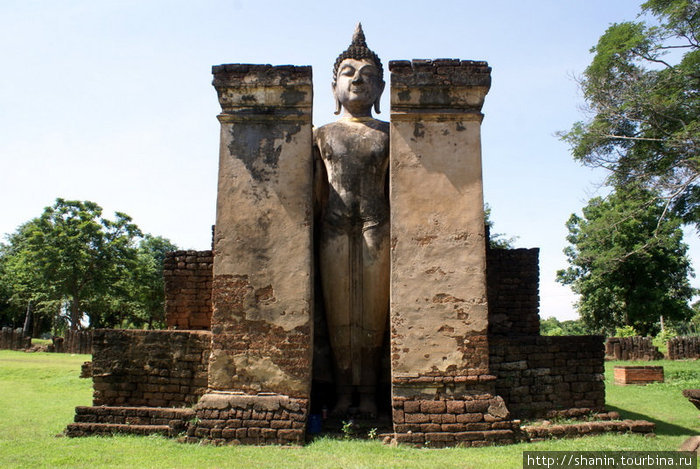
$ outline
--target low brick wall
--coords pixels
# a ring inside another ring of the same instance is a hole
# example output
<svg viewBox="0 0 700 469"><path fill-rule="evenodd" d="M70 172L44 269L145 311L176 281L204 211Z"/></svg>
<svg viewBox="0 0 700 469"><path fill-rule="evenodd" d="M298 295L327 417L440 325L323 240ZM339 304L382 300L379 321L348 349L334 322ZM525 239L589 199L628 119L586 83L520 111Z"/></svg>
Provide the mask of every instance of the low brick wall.
<svg viewBox="0 0 700 469"><path fill-rule="evenodd" d="M93 342L93 363L94 405L126 406L180 407L193 405L206 390L208 382L207 372L211 340L211 333L203 331L167 331L111 330L101 329L94 331Z"/></svg>
<svg viewBox="0 0 700 469"><path fill-rule="evenodd" d="M24 350L31 347L31 338L23 336L23 329L21 328L13 329L9 327L3 327L0 333L0 349L17 350Z"/></svg>
<svg viewBox="0 0 700 469"><path fill-rule="evenodd" d="M172 329L193 330L209 330L211 326L212 304L212 290L213 256L212 251L190 251L176 251L167 253L163 265L163 273L165 288L165 315L167 327Z"/></svg>
<svg viewBox="0 0 700 469"><path fill-rule="evenodd" d="M487 273L489 316L489 335L539 335L540 330L539 307L539 249L488 249L486 258L487 264Z"/></svg>
<svg viewBox="0 0 700 469"><path fill-rule="evenodd" d="M650 337L611 337L606 340L605 347L605 358L612 360L628 360L632 361L645 360L655 360L663 358L663 354L661 354L656 346L654 346Z"/></svg>
<svg viewBox="0 0 700 469"><path fill-rule="evenodd" d="M700 358L700 337L677 337L671 339L667 342L668 352L668 358L672 360L692 359L696 359Z"/></svg>
<svg viewBox="0 0 700 469"><path fill-rule="evenodd" d="M557 337L535 336L522 336L520 337L491 337L489 341L491 371L496 377L496 394L502 396L514 418L543 417L554 411L576 408L603 411L605 403L603 336L565 336Z"/></svg>

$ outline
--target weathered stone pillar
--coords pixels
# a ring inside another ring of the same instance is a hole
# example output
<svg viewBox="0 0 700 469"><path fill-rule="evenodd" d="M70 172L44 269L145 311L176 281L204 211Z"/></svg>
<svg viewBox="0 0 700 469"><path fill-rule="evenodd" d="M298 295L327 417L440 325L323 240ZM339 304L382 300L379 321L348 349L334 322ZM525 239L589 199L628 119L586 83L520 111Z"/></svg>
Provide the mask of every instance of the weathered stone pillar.
<svg viewBox="0 0 700 469"><path fill-rule="evenodd" d="M391 350L393 419L398 441L422 444L427 441L436 446L461 445L475 446L496 442L512 442L514 434L507 410L501 398L493 395L494 376L490 375L487 335L488 320L480 130L483 116L480 111L490 86L490 67L484 62L452 60L390 61L391 81L391 228L392 244L391 301Z"/></svg>
<svg viewBox="0 0 700 469"><path fill-rule="evenodd" d="M199 422L194 437L249 443L282 443L303 441L311 383L313 282L312 211L312 129L311 122L312 84L311 67L232 64L213 67L214 83L222 109L219 119L221 123L218 192L213 274L212 351L209 364L209 391L197 405Z"/></svg>

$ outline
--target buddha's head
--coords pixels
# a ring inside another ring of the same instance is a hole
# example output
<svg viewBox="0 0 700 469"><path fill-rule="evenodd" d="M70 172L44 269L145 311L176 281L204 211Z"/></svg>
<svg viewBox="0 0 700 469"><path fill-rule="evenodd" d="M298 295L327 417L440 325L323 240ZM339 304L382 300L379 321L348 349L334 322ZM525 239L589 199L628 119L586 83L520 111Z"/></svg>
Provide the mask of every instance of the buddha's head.
<svg viewBox="0 0 700 469"><path fill-rule="evenodd" d="M334 64L332 89L335 97L336 105L335 114L339 114L342 106L350 116L370 116L372 105L379 114L379 100L385 86L381 61L377 55L367 47L365 37L360 23L358 24L349 47L339 55Z"/></svg>

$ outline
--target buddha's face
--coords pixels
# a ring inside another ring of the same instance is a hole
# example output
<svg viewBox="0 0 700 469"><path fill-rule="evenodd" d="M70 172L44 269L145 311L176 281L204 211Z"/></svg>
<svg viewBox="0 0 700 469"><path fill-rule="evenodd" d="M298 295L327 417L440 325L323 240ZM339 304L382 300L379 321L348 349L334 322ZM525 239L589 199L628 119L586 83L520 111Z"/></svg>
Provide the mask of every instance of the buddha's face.
<svg viewBox="0 0 700 469"><path fill-rule="evenodd" d="M336 82L333 88L336 98L347 111L352 114L365 113L369 114L372 105L379 99L384 87L384 83L380 78L379 70L371 60L367 59L360 60L349 58L342 61L338 68L336 78Z"/></svg>

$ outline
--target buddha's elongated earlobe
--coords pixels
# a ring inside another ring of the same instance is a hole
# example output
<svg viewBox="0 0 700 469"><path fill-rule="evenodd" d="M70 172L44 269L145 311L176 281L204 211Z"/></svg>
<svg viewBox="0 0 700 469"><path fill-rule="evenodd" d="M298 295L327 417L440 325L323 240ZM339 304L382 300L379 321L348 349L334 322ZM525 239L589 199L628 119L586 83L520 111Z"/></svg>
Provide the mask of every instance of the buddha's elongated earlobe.
<svg viewBox="0 0 700 469"><path fill-rule="evenodd" d="M332 90L335 102L335 109L334 114L337 115L341 113L342 107L340 100L338 98L336 91L336 84L334 81L332 84Z"/></svg>
<svg viewBox="0 0 700 469"><path fill-rule="evenodd" d="M386 82L382 81L380 86L380 90L378 95L374 103L374 109L377 114L381 114L380 107L380 99L382 94L385 87L385 83Z"/></svg>

